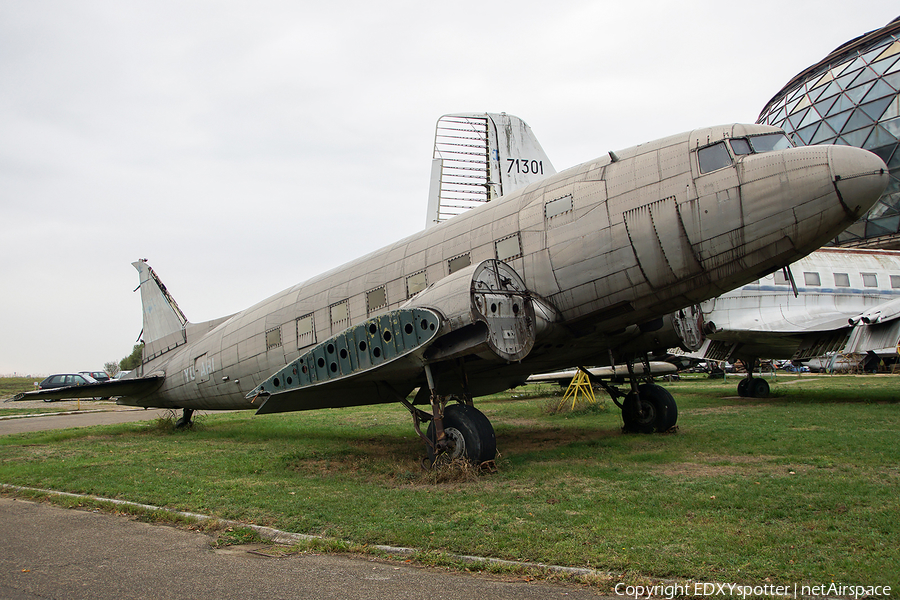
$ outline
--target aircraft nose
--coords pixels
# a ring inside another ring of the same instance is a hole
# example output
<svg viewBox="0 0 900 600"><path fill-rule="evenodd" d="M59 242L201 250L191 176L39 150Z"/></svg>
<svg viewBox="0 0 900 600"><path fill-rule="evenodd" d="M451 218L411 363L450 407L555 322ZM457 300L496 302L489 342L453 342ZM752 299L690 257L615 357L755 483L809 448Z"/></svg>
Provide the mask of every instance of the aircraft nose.
<svg viewBox="0 0 900 600"><path fill-rule="evenodd" d="M852 213L858 218L874 204L885 190L889 182L889 172L884 162L876 155L866 150L849 146L829 146L829 162L835 187L846 210Z"/></svg>

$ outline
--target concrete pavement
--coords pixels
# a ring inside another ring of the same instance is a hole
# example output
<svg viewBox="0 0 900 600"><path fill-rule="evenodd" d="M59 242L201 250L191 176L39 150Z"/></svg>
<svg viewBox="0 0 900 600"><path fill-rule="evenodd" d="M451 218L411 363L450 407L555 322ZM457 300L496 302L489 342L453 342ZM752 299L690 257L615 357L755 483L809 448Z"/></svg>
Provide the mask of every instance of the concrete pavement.
<svg viewBox="0 0 900 600"><path fill-rule="evenodd" d="M34 600L52 598L96 600L164 599L181 600L313 599L468 600L485 599L496 600L597 599L597 593L585 587L447 571L352 556L307 554L268 557L248 552L247 546L213 550L210 536L195 531L139 522L131 518L103 513L59 508L53 505L0 497L0 597L10 600Z"/></svg>

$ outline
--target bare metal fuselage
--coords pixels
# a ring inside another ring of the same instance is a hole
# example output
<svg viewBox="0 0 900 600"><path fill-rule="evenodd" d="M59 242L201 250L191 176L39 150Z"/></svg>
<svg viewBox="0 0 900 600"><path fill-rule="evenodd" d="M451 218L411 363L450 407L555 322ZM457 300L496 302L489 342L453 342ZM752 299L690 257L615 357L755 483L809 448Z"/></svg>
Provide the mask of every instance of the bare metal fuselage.
<svg viewBox="0 0 900 600"><path fill-rule="evenodd" d="M207 323L191 324L155 339L146 339L141 375L166 375L156 391L122 398L124 404L199 409L260 408L247 394L310 347L378 314L417 304L414 293L423 283L432 286L463 266L500 258L521 276L529 292L553 308L554 317L539 327L533 347L523 359L513 362L482 355L466 363L466 383L474 395L505 389L531 373L597 362L638 333L637 326L740 286L808 254L856 220L879 196L887 181L885 165L870 152L843 146L814 146L732 157L734 164L701 175L696 151L718 140L779 130L767 126L729 125L693 131L617 152L550 177L284 291L236 315ZM334 394L320 393L315 401L294 409L388 402L424 383L424 373L392 381L388 391L373 385L358 393L334 383ZM450 389L459 384L458 359L431 365ZM453 315L443 314L438 337L453 331Z"/></svg>

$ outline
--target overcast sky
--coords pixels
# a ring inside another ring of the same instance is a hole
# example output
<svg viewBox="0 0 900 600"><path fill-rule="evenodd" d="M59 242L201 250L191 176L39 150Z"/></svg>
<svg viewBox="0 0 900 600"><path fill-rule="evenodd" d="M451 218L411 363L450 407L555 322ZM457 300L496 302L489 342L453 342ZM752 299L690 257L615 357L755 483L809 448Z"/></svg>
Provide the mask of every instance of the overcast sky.
<svg viewBox="0 0 900 600"><path fill-rule="evenodd" d="M851 38L884 25L899 15L895 0L791 2L536 1L354 2L156 0L152 2L0 0L0 374L37 374L95 369L129 354L142 326L135 259L147 258L191 321L202 321L236 312L300 281L420 230L424 224L435 121L450 112L509 112L528 122L558 170L619 149L697 127L730 122L754 122L767 101L793 76Z"/></svg>

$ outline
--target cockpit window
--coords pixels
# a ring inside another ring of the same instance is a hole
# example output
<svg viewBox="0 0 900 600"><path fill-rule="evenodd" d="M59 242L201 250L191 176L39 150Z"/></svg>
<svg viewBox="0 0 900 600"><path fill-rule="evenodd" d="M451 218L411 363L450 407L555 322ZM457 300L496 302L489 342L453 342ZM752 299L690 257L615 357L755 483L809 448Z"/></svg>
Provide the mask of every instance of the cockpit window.
<svg viewBox="0 0 900 600"><path fill-rule="evenodd" d="M752 150L748 139L744 138L738 138L730 140L730 144L733 151L735 155L742 155L751 154Z"/></svg>
<svg viewBox="0 0 900 600"><path fill-rule="evenodd" d="M764 135L755 136L748 138L755 153L760 153L787 149L793 147L793 145L784 133L772 133Z"/></svg>
<svg viewBox="0 0 900 600"><path fill-rule="evenodd" d="M732 165L732 159L723 141L704 148L700 149L698 153L699 163L701 173L708 173Z"/></svg>

